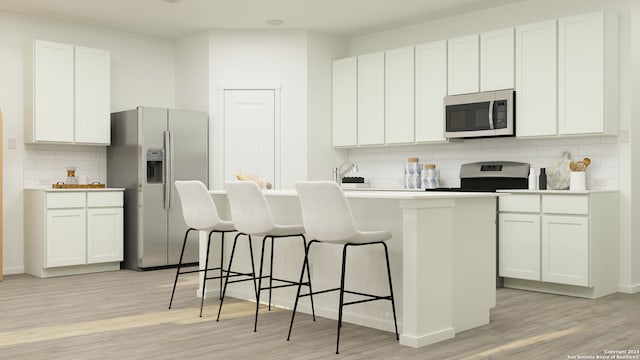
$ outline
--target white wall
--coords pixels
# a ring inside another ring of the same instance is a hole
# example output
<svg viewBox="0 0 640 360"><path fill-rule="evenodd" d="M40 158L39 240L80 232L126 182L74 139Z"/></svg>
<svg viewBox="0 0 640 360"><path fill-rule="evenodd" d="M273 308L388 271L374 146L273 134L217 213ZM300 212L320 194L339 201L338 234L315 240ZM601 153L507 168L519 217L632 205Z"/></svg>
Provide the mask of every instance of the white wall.
<svg viewBox="0 0 640 360"><path fill-rule="evenodd" d="M308 129L306 137L308 144L308 168L307 179L312 180L332 180L332 168L346 161L348 153L344 150L335 149L331 146L332 138L331 118L332 114L332 60L346 56L348 49L347 39L314 32L310 32L308 38L308 51L307 55L308 79Z"/></svg>
<svg viewBox="0 0 640 360"><path fill-rule="evenodd" d="M213 188L222 188L222 184L217 179L223 168L221 157L223 146L220 135L221 122L219 118L218 89L225 86L240 86L251 88L269 86L281 86L281 100L280 129L276 128L276 140L281 137L279 160L281 167L280 172L281 184L277 185L281 188L292 188L296 180L305 179L307 171L307 148L306 144L307 122L307 31L210 31L210 113L213 135L211 146L212 171L214 175L211 183Z"/></svg>
<svg viewBox="0 0 640 360"><path fill-rule="evenodd" d="M640 196L631 191L640 183L638 169L638 151L632 151L640 146L640 135L633 131L640 113L639 105L632 105L631 99L640 86L636 67L632 74L632 63L637 63L640 57L637 43L640 39L638 27L638 5L636 0L531 0L401 28L395 30L350 38L349 53L353 56L451 38L464 35L558 18L598 10L609 10L620 14L620 136L545 140L479 139L457 144L427 145L386 149L357 149L349 151L350 161L358 161L361 170L375 186L399 186L402 173L402 165L408 156L418 156L425 161L434 162L441 168L444 186L458 186L457 172L461 163L492 159L530 162L534 167L546 167L565 150L569 150L575 160L586 156L595 159L588 172L588 187L598 189L619 189L621 202L621 226L620 291L640 291L640 264L640 249L640 225L634 224L638 209L632 206L632 200L640 201ZM633 20L630 10L633 6Z"/></svg>
<svg viewBox="0 0 640 360"><path fill-rule="evenodd" d="M24 218L23 211L23 187L43 184L60 175L59 170L52 167L77 161L102 180L106 182L105 147L83 147L70 149L64 146L23 145L23 94L24 50L34 38L111 50L111 111L125 110L140 105L174 107L174 41L92 27L58 22L47 19L5 12L0 12L0 58L3 65L0 69L0 104L4 117L4 138L3 167L4 171L3 206L5 210L3 214L3 269L6 274L22 273L24 268L23 257L24 242L23 237ZM15 138L17 143L16 149L7 149L8 138ZM84 162L88 158L95 160L97 164L95 168ZM55 158L54 162L45 160L51 156ZM43 168L36 164L47 164Z"/></svg>
<svg viewBox="0 0 640 360"><path fill-rule="evenodd" d="M176 107L182 109L196 110L208 112L209 108L210 89L209 84L209 32L205 31L181 38L176 41Z"/></svg>

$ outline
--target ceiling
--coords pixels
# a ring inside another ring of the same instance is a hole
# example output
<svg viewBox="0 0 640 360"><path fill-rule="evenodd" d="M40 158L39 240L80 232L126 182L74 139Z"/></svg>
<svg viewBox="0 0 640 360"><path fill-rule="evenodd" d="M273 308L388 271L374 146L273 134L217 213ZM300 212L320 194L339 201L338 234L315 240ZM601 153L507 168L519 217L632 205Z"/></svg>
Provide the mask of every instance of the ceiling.
<svg viewBox="0 0 640 360"><path fill-rule="evenodd" d="M28 14L63 21L168 38L177 38L204 30L221 29L261 29L312 30L347 37L382 31L486 8L518 2L524 0L54 0L0 0L0 10ZM268 19L281 19L284 23L279 26L267 25Z"/></svg>

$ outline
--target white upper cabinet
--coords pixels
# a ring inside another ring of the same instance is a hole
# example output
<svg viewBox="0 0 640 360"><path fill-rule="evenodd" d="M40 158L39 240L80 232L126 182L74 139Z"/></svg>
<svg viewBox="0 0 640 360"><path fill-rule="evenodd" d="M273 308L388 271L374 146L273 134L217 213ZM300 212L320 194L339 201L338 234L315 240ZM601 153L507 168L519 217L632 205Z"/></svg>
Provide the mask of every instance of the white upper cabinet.
<svg viewBox="0 0 640 360"><path fill-rule="evenodd" d="M28 94L25 98L25 143L74 143L108 145L110 141L110 57L109 51L81 47L65 44L36 40L30 48L31 54L27 58L27 66L25 87Z"/></svg>
<svg viewBox="0 0 640 360"><path fill-rule="evenodd" d="M415 51L415 142L447 141L444 135L444 111L443 100L447 93L447 41L440 41L416 46Z"/></svg>
<svg viewBox="0 0 640 360"><path fill-rule="evenodd" d="M559 19L558 24L558 69L559 73L558 84L558 134L563 135L600 134L614 135L617 133L618 117L618 25L617 16L600 11L592 13Z"/></svg>
<svg viewBox="0 0 640 360"><path fill-rule="evenodd" d="M110 144L110 53L106 50L75 46L75 142L95 144Z"/></svg>
<svg viewBox="0 0 640 360"><path fill-rule="evenodd" d="M514 28L510 28L482 33L480 35L480 91L486 91L506 89L512 89L514 86Z"/></svg>
<svg viewBox="0 0 640 360"><path fill-rule="evenodd" d="M554 20L516 27L516 51L515 55L516 69L515 83L516 97L516 136L521 137L555 136L557 132L557 22Z"/></svg>
<svg viewBox="0 0 640 360"><path fill-rule="evenodd" d="M475 34L467 36L461 37L448 40L448 94L450 95L479 92L479 35Z"/></svg>
<svg viewBox="0 0 640 360"><path fill-rule="evenodd" d="M385 126L385 77L384 73L385 69L385 56L383 52L360 56L358 56L357 99L358 136L357 137L359 145L379 145L384 144Z"/></svg>
<svg viewBox="0 0 640 360"><path fill-rule="evenodd" d="M32 97L26 96L25 101L26 106L25 113L33 118L33 122L26 121L25 137L26 142L38 142L42 141L59 142L73 142L74 132L74 49L72 45L41 41L36 41L33 46L32 69L32 81L27 81L26 87L32 90Z"/></svg>
<svg viewBox="0 0 640 360"><path fill-rule="evenodd" d="M409 143L414 142L414 47L407 47L385 52L385 138L387 144Z"/></svg>
<svg viewBox="0 0 640 360"><path fill-rule="evenodd" d="M344 146L353 146L357 145L357 59L353 57L344 59L336 60L333 63L332 102L332 123L333 145L337 147Z"/></svg>

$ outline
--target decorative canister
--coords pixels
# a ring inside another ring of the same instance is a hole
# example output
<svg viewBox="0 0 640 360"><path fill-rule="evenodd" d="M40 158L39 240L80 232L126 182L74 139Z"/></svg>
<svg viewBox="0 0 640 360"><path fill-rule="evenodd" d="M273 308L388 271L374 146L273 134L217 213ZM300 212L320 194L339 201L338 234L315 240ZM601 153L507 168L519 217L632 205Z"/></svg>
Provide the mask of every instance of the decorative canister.
<svg viewBox="0 0 640 360"><path fill-rule="evenodd" d="M421 189L421 180L420 175L411 175L407 174L406 176L405 174L404 185L405 189Z"/></svg>
<svg viewBox="0 0 640 360"><path fill-rule="evenodd" d="M408 158L407 162L405 165L404 170L404 174L407 175L419 175L421 171L421 166L418 158Z"/></svg>
<svg viewBox="0 0 640 360"><path fill-rule="evenodd" d="M434 189L439 187L439 171L434 164L425 164L423 169L421 173L421 179L422 187L428 189Z"/></svg>
<svg viewBox="0 0 640 360"><path fill-rule="evenodd" d="M411 157L413 158L408 158L407 162L404 167L404 188L409 189L421 189L421 175L422 167L419 162L419 158Z"/></svg>

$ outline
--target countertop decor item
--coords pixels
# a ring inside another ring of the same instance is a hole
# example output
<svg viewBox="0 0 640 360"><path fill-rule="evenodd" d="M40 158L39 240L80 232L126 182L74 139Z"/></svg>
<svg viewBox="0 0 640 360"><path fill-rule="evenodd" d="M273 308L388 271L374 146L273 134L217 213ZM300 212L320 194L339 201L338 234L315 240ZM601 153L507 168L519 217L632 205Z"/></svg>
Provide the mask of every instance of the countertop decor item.
<svg viewBox="0 0 640 360"><path fill-rule="evenodd" d="M82 189L101 188L106 188L105 184L96 183L92 184L72 184L58 183L52 185L52 188L57 189Z"/></svg>
<svg viewBox="0 0 640 360"><path fill-rule="evenodd" d="M548 188L555 190L564 190L569 188L571 168L570 167L571 162L570 157L570 151L564 151L561 155L560 159L553 161L551 165L546 168L547 180L547 184Z"/></svg>

